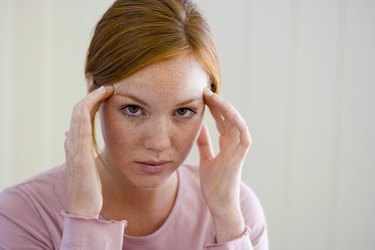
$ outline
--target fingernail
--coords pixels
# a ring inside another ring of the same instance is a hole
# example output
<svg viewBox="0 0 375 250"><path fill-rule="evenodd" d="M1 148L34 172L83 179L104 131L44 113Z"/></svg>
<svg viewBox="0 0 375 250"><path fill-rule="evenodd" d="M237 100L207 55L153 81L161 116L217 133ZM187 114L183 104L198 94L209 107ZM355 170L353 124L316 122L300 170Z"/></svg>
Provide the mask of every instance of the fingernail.
<svg viewBox="0 0 375 250"><path fill-rule="evenodd" d="M207 86L206 88L205 86L204 91L207 95L212 96L214 94Z"/></svg>
<svg viewBox="0 0 375 250"><path fill-rule="evenodd" d="M114 89L115 90L113 85L112 84L110 85L106 85L105 87L106 91L113 91L114 93Z"/></svg>

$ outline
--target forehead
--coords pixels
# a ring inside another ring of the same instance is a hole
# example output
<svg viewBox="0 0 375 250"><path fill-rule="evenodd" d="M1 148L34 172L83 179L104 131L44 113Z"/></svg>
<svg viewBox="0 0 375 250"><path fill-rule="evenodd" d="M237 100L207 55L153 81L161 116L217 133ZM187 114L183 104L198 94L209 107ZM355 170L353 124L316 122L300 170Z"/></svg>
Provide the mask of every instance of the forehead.
<svg viewBox="0 0 375 250"><path fill-rule="evenodd" d="M120 93L124 92L141 91L145 93L171 94L171 92L183 92L187 93L201 90L208 85L209 76L199 61L190 56L180 56L172 59L162 61L151 65L139 71L127 78L114 84L116 91Z"/></svg>

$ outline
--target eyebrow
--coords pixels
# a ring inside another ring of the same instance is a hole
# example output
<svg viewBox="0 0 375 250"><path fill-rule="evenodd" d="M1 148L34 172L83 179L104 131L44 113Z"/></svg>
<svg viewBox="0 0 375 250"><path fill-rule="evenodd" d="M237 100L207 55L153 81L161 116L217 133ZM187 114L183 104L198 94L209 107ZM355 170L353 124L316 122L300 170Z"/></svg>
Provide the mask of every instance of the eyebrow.
<svg viewBox="0 0 375 250"><path fill-rule="evenodd" d="M146 102L145 102L139 98L133 95L124 93L117 93L116 95L122 96L133 100L143 105L144 106L150 107L149 106Z"/></svg>
<svg viewBox="0 0 375 250"><path fill-rule="evenodd" d="M149 107L151 106L146 103L146 102L139 98L133 95L125 93L117 93L117 95L131 99L139 103L144 106ZM194 97L187 100L181 102L176 106L183 106L189 104L193 102L202 100L204 98L200 97Z"/></svg>

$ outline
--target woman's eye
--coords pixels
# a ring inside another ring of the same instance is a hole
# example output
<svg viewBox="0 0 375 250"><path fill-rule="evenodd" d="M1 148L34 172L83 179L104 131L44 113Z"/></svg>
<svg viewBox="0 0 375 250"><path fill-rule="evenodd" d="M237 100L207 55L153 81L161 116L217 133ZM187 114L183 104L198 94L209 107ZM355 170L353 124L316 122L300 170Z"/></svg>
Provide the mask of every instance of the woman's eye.
<svg viewBox="0 0 375 250"><path fill-rule="evenodd" d="M134 116L132 117L142 115L142 111L140 107L136 105L129 105L125 107L122 110L123 113L128 116Z"/></svg>
<svg viewBox="0 0 375 250"><path fill-rule="evenodd" d="M189 119L193 117L196 113L196 112L189 108L180 108L176 110L176 116L178 116L180 118L185 119Z"/></svg>

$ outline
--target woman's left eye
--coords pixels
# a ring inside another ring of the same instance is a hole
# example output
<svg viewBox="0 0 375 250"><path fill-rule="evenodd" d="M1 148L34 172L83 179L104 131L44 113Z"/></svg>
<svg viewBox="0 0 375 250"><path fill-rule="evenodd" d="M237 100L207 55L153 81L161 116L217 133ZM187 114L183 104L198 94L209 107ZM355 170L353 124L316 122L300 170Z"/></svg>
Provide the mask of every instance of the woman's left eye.
<svg viewBox="0 0 375 250"><path fill-rule="evenodd" d="M195 111L189 108L180 108L176 110L176 116L179 118L185 119L189 119L193 117L196 113Z"/></svg>

